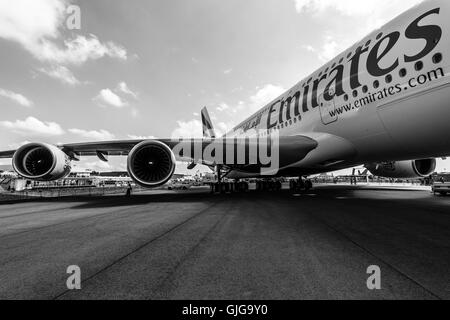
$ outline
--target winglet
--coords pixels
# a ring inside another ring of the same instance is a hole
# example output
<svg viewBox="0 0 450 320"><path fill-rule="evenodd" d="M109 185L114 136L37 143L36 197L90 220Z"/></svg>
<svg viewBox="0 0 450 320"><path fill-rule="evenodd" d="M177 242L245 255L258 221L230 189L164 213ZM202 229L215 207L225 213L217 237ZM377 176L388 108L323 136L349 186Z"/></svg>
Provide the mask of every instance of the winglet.
<svg viewBox="0 0 450 320"><path fill-rule="evenodd" d="M212 139L216 138L215 130L214 129L208 112L206 107L204 107L201 112L202 121L203 129L203 137L206 138L212 138Z"/></svg>

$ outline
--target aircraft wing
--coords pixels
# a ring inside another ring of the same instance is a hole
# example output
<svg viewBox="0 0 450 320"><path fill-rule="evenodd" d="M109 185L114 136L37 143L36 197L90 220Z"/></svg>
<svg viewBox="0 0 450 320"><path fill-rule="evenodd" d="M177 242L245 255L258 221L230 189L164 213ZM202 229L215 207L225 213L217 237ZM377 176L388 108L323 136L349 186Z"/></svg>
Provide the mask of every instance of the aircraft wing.
<svg viewBox="0 0 450 320"><path fill-rule="evenodd" d="M86 143L64 144L57 146L62 150L69 154L70 152L74 156L97 156L98 152L103 153L106 155L128 155L128 153L134 146L145 140L129 140L127 141L96 142ZM0 158L12 158L17 150L9 150L7 151L0 151Z"/></svg>
<svg viewBox="0 0 450 320"><path fill-rule="evenodd" d="M0 151L0 158L12 158L15 152L15 150L11 150L7 151Z"/></svg>
<svg viewBox="0 0 450 320"><path fill-rule="evenodd" d="M132 149L137 145L148 140L118 140L118 141L65 144L57 145L57 147L70 156L73 160L77 160L82 156L96 156L106 162L108 156L127 156ZM294 163L301 160L311 151L318 147L318 143L311 138L304 136L293 136L289 137L279 137L279 155L283 162L289 163ZM248 151L249 146L256 141L247 138L231 138L229 139L219 138L217 139L187 139L182 140L166 139L153 139L147 141L158 141L166 144L169 148L173 149L181 143L185 145L191 145L193 151L196 147L202 150L213 143L217 145L224 144L234 144L236 148L243 145ZM213 165L192 151L192 153L179 155L175 154L177 160L184 161L195 161L193 162L209 165ZM0 151L0 158L12 158L16 150ZM223 164L232 167L235 163L226 163L225 158Z"/></svg>
<svg viewBox="0 0 450 320"><path fill-rule="evenodd" d="M69 154L76 156L96 156L100 153L105 155L116 156L127 156L131 149L140 143L147 140L116 140L118 141L96 142L79 143L67 144L63 144L57 145L61 150ZM0 158L12 158L17 150L9 150L7 151L0 151ZM173 147L177 141L168 139L154 139L164 143L170 147Z"/></svg>

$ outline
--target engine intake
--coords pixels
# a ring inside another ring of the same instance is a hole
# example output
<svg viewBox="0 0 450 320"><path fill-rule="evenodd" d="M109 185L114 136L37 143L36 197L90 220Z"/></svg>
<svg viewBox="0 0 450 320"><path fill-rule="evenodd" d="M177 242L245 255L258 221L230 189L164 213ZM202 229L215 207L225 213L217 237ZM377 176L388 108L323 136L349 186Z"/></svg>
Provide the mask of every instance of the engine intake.
<svg viewBox="0 0 450 320"><path fill-rule="evenodd" d="M436 159L423 159L421 160L405 161L366 165L366 168L373 174L377 176L389 178L408 178L412 179L417 178L422 178L430 176L436 169Z"/></svg>
<svg viewBox="0 0 450 320"><path fill-rule="evenodd" d="M417 175L421 177L427 177L434 173L436 169L437 162L436 159L425 159L423 160L417 160L413 161L413 168Z"/></svg>
<svg viewBox="0 0 450 320"><path fill-rule="evenodd" d="M51 181L60 179L67 176L71 170L71 165L70 158L65 153L55 146L43 143L30 143L19 148L15 153L12 160L12 164L15 171L21 176L27 179L41 181Z"/></svg>
<svg viewBox="0 0 450 320"><path fill-rule="evenodd" d="M155 188L163 185L171 179L175 171L176 162L175 157L171 149L166 145L158 141L144 141L133 148L128 157L128 171L132 179L141 186L148 188Z"/></svg>

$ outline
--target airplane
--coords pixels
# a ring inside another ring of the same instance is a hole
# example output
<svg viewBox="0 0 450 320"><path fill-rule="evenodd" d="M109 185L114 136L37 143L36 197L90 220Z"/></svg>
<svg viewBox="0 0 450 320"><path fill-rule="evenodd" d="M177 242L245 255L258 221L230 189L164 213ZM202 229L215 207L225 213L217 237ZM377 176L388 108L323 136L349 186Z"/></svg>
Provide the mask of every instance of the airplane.
<svg viewBox="0 0 450 320"><path fill-rule="evenodd" d="M174 140L170 139L131 140L54 145L38 142L25 145L16 150L0 152L0 158L12 158L13 169L25 179L46 181L60 179L70 174L71 162L79 160L81 156L96 156L104 162L111 156L126 156L129 175L138 184L147 188L158 187L168 182L174 174L176 161L191 161L190 168L202 163L218 171L218 186L224 177L240 181L250 178L289 177L297 179L290 187L305 186L304 177L365 165L373 175L391 178L413 178L430 176L435 170L437 159L450 155L450 74L450 2L446 0L426 0L400 15L349 48L237 126L223 137L217 137L206 109L202 109L203 139ZM268 164L261 161L251 161L249 156L240 157L221 154L212 161L201 152L222 145L231 146L236 150L249 150L254 147L258 150L260 142L265 140L269 146L276 143L279 160L276 170L263 170ZM180 145L192 147L189 151L175 152Z"/></svg>

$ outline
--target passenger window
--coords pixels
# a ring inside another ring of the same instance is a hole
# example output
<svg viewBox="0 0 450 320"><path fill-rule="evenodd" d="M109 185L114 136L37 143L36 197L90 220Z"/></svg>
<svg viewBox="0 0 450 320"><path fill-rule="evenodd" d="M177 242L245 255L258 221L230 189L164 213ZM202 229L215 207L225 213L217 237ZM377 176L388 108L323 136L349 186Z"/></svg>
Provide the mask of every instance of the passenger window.
<svg viewBox="0 0 450 320"><path fill-rule="evenodd" d="M424 65L422 61L418 61L415 65L415 69L416 71L420 71L422 70Z"/></svg>
<svg viewBox="0 0 450 320"><path fill-rule="evenodd" d="M387 75L385 79L388 84L392 82L393 78L392 79L392 75Z"/></svg>
<svg viewBox="0 0 450 320"><path fill-rule="evenodd" d="M373 84L374 88L377 88L375 89L379 88L380 84L378 80L375 80Z"/></svg>
<svg viewBox="0 0 450 320"><path fill-rule="evenodd" d="M432 59L433 63L436 64L440 63L442 61L443 57L441 53L438 53L434 55Z"/></svg>

